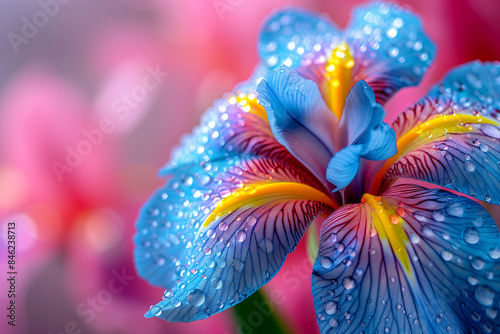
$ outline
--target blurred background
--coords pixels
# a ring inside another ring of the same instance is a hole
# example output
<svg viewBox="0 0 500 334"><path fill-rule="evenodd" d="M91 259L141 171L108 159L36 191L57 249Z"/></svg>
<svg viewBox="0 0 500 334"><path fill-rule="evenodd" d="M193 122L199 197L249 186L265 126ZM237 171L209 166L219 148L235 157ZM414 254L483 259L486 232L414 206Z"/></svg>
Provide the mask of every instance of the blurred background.
<svg viewBox="0 0 500 334"><path fill-rule="evenodd" d="M139 207L162 182L155 173L169 158L170 152L183 133L189 132L212 101L249 76L257 60L256 44L260 23L273 10L291 3L328 14L339 27L346 27L353 6L363 1L329 0L59 0L3 0L0 4L0 269L1 333L196 333L236 333L231 311L225 311L206 320L187 324L173 324L157 319L145 319L143 315L162 295L163 289L150 286L136 275L132 261L134 224ZM387 106L388 113L394 116L421 96L452 67L471 60L500 60L499 23L500 2L493 0L421 0L397 2L419 14L428 33L438 47L438 55L434 65L419 87L404 89ZM264 289L287 297L279 311L296 333L318 333L310 286L311 268L305 257L304 244L288 257L284 268ZM5 315L9 300L7 296L7 223L16 222L16 327L8 326Z"/></svg>

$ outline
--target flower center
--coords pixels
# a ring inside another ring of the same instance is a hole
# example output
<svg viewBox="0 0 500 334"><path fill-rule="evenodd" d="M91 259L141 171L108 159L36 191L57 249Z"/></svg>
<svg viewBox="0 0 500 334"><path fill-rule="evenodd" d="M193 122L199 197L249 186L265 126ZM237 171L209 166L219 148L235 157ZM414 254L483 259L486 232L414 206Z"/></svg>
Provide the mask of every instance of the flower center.
<svg viewBox="0 0 500 334"><path fill-rule="evenodd" d="M325 99L329 107L338 118L340 121L346 98L351 88L352 71L354 64L354 60L347 44L341 43L334 49L325 64L325 78L323 91L326 96Z"/></svg>

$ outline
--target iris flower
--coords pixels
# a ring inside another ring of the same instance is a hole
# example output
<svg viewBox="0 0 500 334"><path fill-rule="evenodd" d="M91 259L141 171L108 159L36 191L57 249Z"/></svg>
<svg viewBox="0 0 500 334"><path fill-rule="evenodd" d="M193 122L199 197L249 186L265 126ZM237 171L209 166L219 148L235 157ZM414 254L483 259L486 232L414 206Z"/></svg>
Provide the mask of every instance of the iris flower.
<svg viewBox="0 0 500 334"><path fill-rule="evenodd" d="M500 239L497 225L481 203L500 204L499 138L500 68L497 63L470 63L452 71L422 99L407 109L389 126L382 106L399 88L417 84L434 57L434 49L416 17L394 4L373 3L355 10L353 22L342 34L326 20L292 7L271 15L263 27L259 46L261 62L252 78L218 101L204 115L199 126L185 138L161 173L169 179L144 205L137 223L135 258L138 272L151 283L166 288L163 298L145 314L171 321L187 322L206 318L242 301L273 277L314 220L322 221L318 254L313 267L312 287L318 323L322 333L431 333L496 332L500 327L498 312L500 293Z"/></svg>

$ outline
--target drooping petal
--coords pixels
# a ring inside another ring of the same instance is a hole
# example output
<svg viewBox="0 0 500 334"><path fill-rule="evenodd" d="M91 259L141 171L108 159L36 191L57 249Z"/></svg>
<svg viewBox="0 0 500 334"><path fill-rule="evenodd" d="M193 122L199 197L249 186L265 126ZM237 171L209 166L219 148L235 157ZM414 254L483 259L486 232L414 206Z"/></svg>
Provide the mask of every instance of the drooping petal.
<svg viewBox="0 0 500 334"><path fill-rule="evenodd" d="M205 318L239 302L269 280L280 267L287 253L293 250L307 227L317 215L335 206L322 184L273 137L264 108L256 103L256 98L250 94L229 95L204 115L201 125L185 140L163 172L169 179L166 185L158 190L143 207L137 223L136 247L134 257L139 274L153 284L166 288L165 298L152 308L145 316L155 316L171 321L191 321Z"/></svg>
<svg viewBox="0 0 500 334"><path fill-rule="evenodd" d="M424 33L419 18L395 4L378 2L355 8L351 22L345 33L345 37L352 50L357 50L354 55L353 83L363 78L374 90L378 102L383 104L398 90L403 87L416 85L433 61L435 54L435 49L432 43Z"/></svg>
<svg viewBox="0 0 500 334"><path fill-rule="evenodd" d="M388 161L378 175L378 183L385 174L386 181L382 186L387 187L388 183L399 177L407 177L425 181L449 188L491 203L500 204L500 124L499 119L500 69L498 64L490 63L471 63L451 72L441 84L432 89L428 96L424 98L408 109L397 118L393 125L398 137L398 154Z"/></svg>
<svg viewBox="0 0 500 334"><path fill-rule="evenodd" d="M270 16L263 26L260 36L258 48L261 60L268 68L274 69L284 65L293 69L299 67L304 61L310 62L312 58L316 59L326 56L326 51L331 49L331 44L336 44L340 42L340 37L337 29L333 26L331 22L305 10L300 8L289 7Z"/></svg>
<svg viewBox="0 0 500 334"><path fill-rule="evenodd" d="M338 152L332 157L328 164L326 175L327 180L335 186L333 193L348 186L355 177L358 171L360 154L363 148L363 145L349 145Z"/></svg>
<svg viewBox="0 0 500 334"><path fill-rule="evenodd" d="M365 194L361 204L343 206L329 217L322 226L319 253L313 269L312 283L318 322L322 333L414 333L492 333L500 329L500 319L497 315L500 296L500 242L499 231L492 218L484 208L473 201L442 190L429 190L416 185L402 184L391 188L379 198Z"/></svg>
<svg viewBox="0 0 500 334"><path fill-rule="evenodd" d="M384 160L389 158L396 153L396 137L393 129L383 122L385 112L380 104L375 101L375 95L365 81L361 80L355 84L347 97L341 120L338 127L335 131L336 140L336 144L342 148L340 151L335 154L329 162L327 170L327 180L336 186L335 191L347 187L356 176L359 164L359 158L363 158L371 160Z"/></svg>
<svg viewBox="0 0 500 334"><path fill-rule="evenodd" d="M306 80L285 66L267 74L265 80L261 81L257 89L259 99L265 108L273 134L277 141L287 148L292 154L313 172L315 176L326 184L325 176L328 163L335 151L333 140L333 134L338 121L334 115L328 108L323 100L316 84L310 80Z"/></svg>
<svg viewBox="0 0 500 334"><path fill-rule="evenodd" d="M139 274L154 284L166 288L165 298L152 308L145 316L155 316L171 321L186 322L205 318L236 304L270 280L281 266L287 254L293 251L311 220L335 204L308 179L308 173L300 166L289 166L277 161L247 157L211 162L207 171L207 164L184 166L172 172L170 181L155 193L142 210L137 225L135 259Z"/></svg>

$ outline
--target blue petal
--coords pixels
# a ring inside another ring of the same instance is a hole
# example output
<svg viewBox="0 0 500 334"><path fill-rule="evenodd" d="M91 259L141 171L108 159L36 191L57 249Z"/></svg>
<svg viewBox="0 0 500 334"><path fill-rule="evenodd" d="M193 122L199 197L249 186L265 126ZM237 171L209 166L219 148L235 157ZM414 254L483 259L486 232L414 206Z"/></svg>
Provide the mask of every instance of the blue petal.
<svg viewBox="0 0 500 334"><path fill-rule="evenodd" d="M500 109L500 62L487 62L483 63L476 61L458 67L449 72L440 84L435 86L428 95L437 96L450 101L460 106L467 107L475 110L484 115L498 116L498 112Z"/></svg>
<svg viewBox="0 0 500 334"><path fill-rule="evenodd" d="M435 56L435 49L432 43L424 33L419 19L409 12L394 4L378 2L359 7L355 11L351 22L345 33L347 41L351 48L359 51L354 54L355 58L354 81L362 79L366 80L375 92L378 102L383 104L400 88L417 84L432 62Z"/></svg>
<svg viewBox="0 0 500 334"><path fill-rule="evenodd" d="M496 204L500 204L500 128L499 115L500 93L500 66L496 63L471 63L454 70L424 98L409 108L396 119L393 125L398 138L399 154L389 161L380 174L384 174L387 182L399 177L406 177L429 182L456 190L473 197ZM437 131L438 127L442 127L443 131Z"/></svg>
<svg viewBox="0 0 500 334"><path fill-rule="evenodd" d="M389 158L397 152L395 131L382 121L386 114L381 105L376 102L374 93L365 81L361 80L356 83L347 96L342 118L336 131L337 142L344 148L335 154L328 164L327 175L327 180L336 186L335 191L347 187L356 176L359 164L359 158L364 158L370 160L384 160Z"/></svg>
<svg viewBox="0 0 500 334"><path fill-rule="evenodd" d="M327 167L326 176L327 180L335 186L334 192L335 192L348 186L357 174L358 170L360 154L363 148L362 145L350 145L337 152L331 159Z"/></svg>
<svg viewBox="0 0 500 334"><path fill-rule="evenodd" d="M333 134L337 123L337 119L324 102L317 86L314 82L304 79L286 67L282 67L274 71L269 72L265 79L259 85L257 89L259 99L265 107L273 134L277 141L287 148L292 154L313 172L318 179L325 180L326 167L335 150L333 142Z"/></svg>
<svg viewBox="0 0 500 334"><path fill-rule="evenodd" d="M378 199L372 195L370 203L343 206L332 214L322 225L319 253L313 268L312 286L319 326L322 333L436 333L495 333L500 329L500 318L497 314L500 297L500 242L499 231L492 218L485 209L473 201L442 190L430 190L414 185L400 185L392 188ZM378 221L379 214L397 215L384 224ZM386 238L392 229L394 233L391 238ZM391 221L396 217L397 226ZM395 241L399 236L402 243Z"/></svg>
<svg viewBox="0 0 500 334"><path fill-rule="evenodd" d="M171 321L191 321L205 318L237 303L272 278L289 252L293 250L307 227L316 215L335 206L322 184L273 137L265 109L257 103L255 86L244 82L236 93L227 94L203 115L201 122L176 150L171 161L163 171L169 181L153 195L143 207L137 222L137 233L134 238L135 245L134 258L138 273L151 283L167 289L164 298L147 313L147 317L155 316ZM230 199L237 199L231 206Z"/></svg>
<svg viewBox="0 0 500 334"><path fill-rule="evenodd" d="M318 46L322 53L326 55L325 50L331 50L331 46L339 43L340 39L338 31L329 21L319 17L300 8L294 8L290 7L280 11L270 16L264 24L260 36L258 48L261 60L268 68L273 69L283 65L293 68L297 68L301 63L302 59L317 53Z"/></svg>
<svg viewBox="0 0 500 334"><path fill-rule="evenodd" d="M134 239L136 246L134 257L138 273L151 283L167 289L163 299L151 308L146 317L154 316L170 321L187 322L206 318L238 303L272 278L281 266L287 254L294 250L306 229L316 216L330 209L331 198L316 189L321 188L313 178L307 179L307 172L298 166L292 169L286 164L268 159L246 156L181 167L169 172L170 180L151 197L141 211L137 224L137 233ZM319 201L311 200L307 193L314 193ZM213 210L218 210L214 217Z"/></svg>

